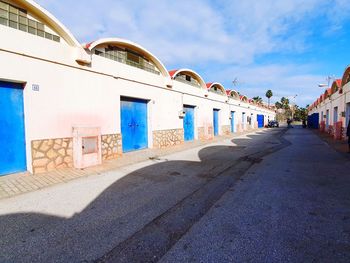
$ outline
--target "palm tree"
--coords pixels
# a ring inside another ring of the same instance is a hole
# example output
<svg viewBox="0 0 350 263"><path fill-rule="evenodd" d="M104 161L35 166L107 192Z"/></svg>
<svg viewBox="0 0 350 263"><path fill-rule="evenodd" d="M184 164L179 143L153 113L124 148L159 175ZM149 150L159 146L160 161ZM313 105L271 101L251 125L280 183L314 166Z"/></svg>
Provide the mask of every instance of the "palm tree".
<svg viewBox="0 0 350 263"><path fill-rule="evenodd" d="M282 105L284 109L289 109L290 108L289 103L289 99L284 97L282 97L281 100Z"/></svg>
<svg viewBox="0 0 350 263"><path fill-rule="evenodd" d="M273 95L272 91L270 90L268 90L265 95L268 99L268 106L270 106L270 99Z"/></svg>

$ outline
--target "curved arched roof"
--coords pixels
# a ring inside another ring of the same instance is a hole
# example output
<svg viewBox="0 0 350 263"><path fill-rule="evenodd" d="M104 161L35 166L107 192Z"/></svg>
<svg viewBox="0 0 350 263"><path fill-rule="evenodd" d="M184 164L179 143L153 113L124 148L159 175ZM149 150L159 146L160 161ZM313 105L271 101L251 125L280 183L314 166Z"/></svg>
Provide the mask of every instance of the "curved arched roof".
<svg viewBox="0 0 350 263"><path fill-rule="evenodd" d="M345 70L343 75L341 83L341 87L342 87L348 83L349 81L350 83L350 66L348 66Z"/></svg>
<svg viewBox="0 0 350 263"><path fill-rule="evenodd" d="M198 81L202 88L207 89L206 83L200 75L194 71L189 69L180 69L176 70L173 70L169 71L170 77L173 79L175 79L176 76L181 73L184 74L186 74L192 77Z"/></svg>
<svg viewBox="0 0 350 263"><path fill-rule="evenodd" d="M28 11L28 12L34 16L35 16L45 24L48 26L58 34L71 46L77 47L81 48L81 45L68 29L57 19L50 13L32 0L13 0L13 3L23 8Z"/></svg>
<svg viewBox="0 0 350 263"><path fill-rule="evenodd" d="M336 79L332 84L331 88L332 92L332 94L333 94L340 89L341 89L342 80L340 79Z"/></svg>
<svg viewBox="0 0 350 263"><path fill-rule="evenodd" d="M163 64L157 57L147 50L141 46L137 44L127 40L118 38L104 38L84 45L85 48L91 51L96 47L100 45L105 45L109 44L113 45L117 45L128 48L139 53L152 61L154 64L159 70L163 76L168 77L170 78L169 74L167 70Z"/></svg>
<svg viewBox="0 0 350 263"><path fill-rule="evenodd" d="M243 101L247 102L248 100L248 98L244 95L240 95L240 100Z"/></svg>
<svg viewBox="0 0 350 263"><path fill-rule="evenodd" d="M324 95L326 99L327 97L332 95L332 90L333 89L329 88L325 90Z"/></svg>
<svg viewBox="0 0 350 263"><path fill-rule="evenodd" d="M233 90L226 90L226 94L230 97L236 98L237 99L241 99L239 97L239 93L237 91Z"/></svg>
<svg viewBox="0 0 350 263"><path fill-rule="evenodd" d="M215 83L207 83L206 85L208 92L212 87L216 86L217 87L222 91L223 95L227 95L226 92L226 91L223 85L217 82L213 82Z"/></svg>
<svg viewBox="0 0 350 263"><path fill-rule="evenodd" d="M324 98L324 94L321 94L319 98L319 101L320 103L323 102L325 97Z"/></svg>

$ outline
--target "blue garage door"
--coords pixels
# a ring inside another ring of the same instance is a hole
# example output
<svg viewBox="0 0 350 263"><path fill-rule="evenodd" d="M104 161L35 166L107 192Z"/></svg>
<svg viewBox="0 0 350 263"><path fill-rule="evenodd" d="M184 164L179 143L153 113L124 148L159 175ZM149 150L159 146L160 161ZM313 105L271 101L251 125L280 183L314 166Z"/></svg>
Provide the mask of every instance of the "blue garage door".
<svg viewBox="0 0 350 263"><path fill-rule="evenodd" d="M184 140L186 141L190 141L194 140L194 107L190 106L184 105L184 109L185 115L183 120L184 132Z"/></svg>
<svg viewBox="0 0 350 263"><path fill-rule="evenodd" d="M0 81L0 176L12 173L21 172L26 170L25 132L24 125L23 89L21 84L8 83Z"/></svg>
<svg viewBox="0 0 350 263"><path fill-rule="evenodd" d="M213 112L213 120L214 132L214 136L218 136L219 132L219 111L218 109L214 109Z"/></svg>
<svg viewBox="0 0 350 263"><path fill-rule="evenodd" d="M127 152L147 148L148 146L148 136L147 113L147 101L143 100L128 98L121 98L121 122L122 144L123 152Z"/></svg>
<svg viewBox="0 0 350 263"><path fill-rule="evenodd" d="M235 129L234 124L235 126L234 120L234 116L235 112L233 111L231 111L231 132L234 133L235 131Z"/></svg>
<svg viewBox="0 0 350 263"><path fill-rule="evenodd" d="M257 116L258 128L263 128L264 126L264 115L260 115L258 114Z"/></svg>

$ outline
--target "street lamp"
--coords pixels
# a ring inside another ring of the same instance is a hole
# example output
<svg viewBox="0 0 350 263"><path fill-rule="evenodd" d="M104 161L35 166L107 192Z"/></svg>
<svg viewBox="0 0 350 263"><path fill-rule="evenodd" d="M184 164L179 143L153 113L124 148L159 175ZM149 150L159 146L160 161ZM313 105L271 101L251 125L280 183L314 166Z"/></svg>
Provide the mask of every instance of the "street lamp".
<svg viewBox="0 0 350 263"><path fill-rule="evenodd" d="M292 98L292 121L294 119L294 115L295 105L295 99L298 95L299 94L295 94Z"/></svg>
<svg viewBox="0 0 350 263"><path fill-rule="evenodd" d="M328 84L322 83L318 84L318 87L322 87L320 88L327 87L327 89L330 85L332 79L333 81L335 78L335 76L333 75L329 76L328 75L326 79L327 83Z"/></svg>

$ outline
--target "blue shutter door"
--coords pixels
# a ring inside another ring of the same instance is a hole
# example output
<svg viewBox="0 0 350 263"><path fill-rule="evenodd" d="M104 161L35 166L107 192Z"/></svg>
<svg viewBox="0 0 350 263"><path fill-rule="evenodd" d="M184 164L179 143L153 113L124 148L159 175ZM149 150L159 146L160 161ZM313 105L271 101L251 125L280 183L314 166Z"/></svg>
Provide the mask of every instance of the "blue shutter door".
<svg viewBox="0 0 350 263"><path fill-rule="evenodd" d="M122 146L123 152L128 152L136 150L143 149L148 147L148 134L147 111L147 101L138 99L122 98L121 101L121 124L122 142Z"/></svg>
<svg viewBox="0 0 350 263"><path fill-rule="evenodd" d="M258 128L263 128L264 126L264 115L262 115L258 114L257 117L258 124Z"/></svg>
<svg viewBox="0 0 350 263"><path fill-rule="evenodd" d="M214 132L214 136L218 136L219 130L218 120L219 116L218 116L219 111L218 109L214 109L213 112L213 120Z"/></svg>
<svg viewBox="0 0 350 263"><path fill-rule="evenodd" d="M184 106L184 110L185 114L183 121L184 131L184 140L186 141L190 141L194 140L194 107L190 106Z"/></svg>
<svg viewBox="0 0 350 263"><path fill-rule="evenodd" d="M13 83L2 82L0 81L0 147L0 176L13 173L26 171L27 168L26 163L26 146L25 139L24 116L23 93L22 85Z"/></svg>
<svg viewBox="0 0 350 263"><path fill-rule="evenodd" d="M234 124L235 126L234 119L234 113L236 112L232 111L231 112L231 132L234 133L235 131Z"/></svg>

